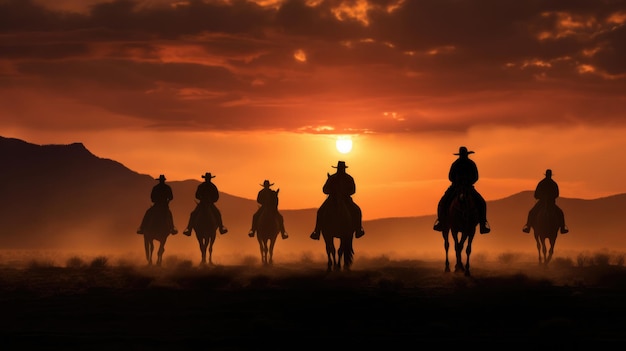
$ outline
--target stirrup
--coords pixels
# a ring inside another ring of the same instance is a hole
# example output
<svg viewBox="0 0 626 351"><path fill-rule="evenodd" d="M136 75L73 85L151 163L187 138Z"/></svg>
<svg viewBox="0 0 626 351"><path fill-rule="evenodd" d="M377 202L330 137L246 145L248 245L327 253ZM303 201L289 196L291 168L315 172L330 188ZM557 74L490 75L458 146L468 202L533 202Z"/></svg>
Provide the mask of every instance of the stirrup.
<svg viewBox="0 0 626 351"><path fill-rule="evenodd" d="M361 227L360 229L356 231L355 237L358 238L359 238L366 234L365 233L364 229Z"/></svg>
<svg viewBox="0 0 626 351"><path fill-rule="evenodd" d="M443 231L443 225L441 221L437 220L433 226L433 230L438 231Z"/></svg>
<svg viewBox="0 0 626 351"><path fill-rule="evenodd" d="M480 233L482 234L486 234L490 233L490 227L488 223L489 222L485 222L481 224L480 225Z"/></svg>

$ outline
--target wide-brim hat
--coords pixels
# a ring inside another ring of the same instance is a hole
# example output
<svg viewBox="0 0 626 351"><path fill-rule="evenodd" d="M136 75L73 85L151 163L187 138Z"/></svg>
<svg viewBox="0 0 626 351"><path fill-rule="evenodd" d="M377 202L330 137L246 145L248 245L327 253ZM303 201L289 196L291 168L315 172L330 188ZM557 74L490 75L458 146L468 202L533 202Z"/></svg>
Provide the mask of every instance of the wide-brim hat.
<svg viewBox="0 0 626 351"><path fill-rule="evenodd" d="M468 150L465 146L461 146L459 149L459 152L454 154L455 155L466 155L473 154L476 152L472 151L468 151Z"/></svg>
<svg viewBox="0 0 626 351"><path fill-rule="evenodd" d="M160 178L155 178L155 180L166 180L166 177L162 174L158 177Z"/></svg>
<svg viewBox="0 0 626 351"><path fill-rule="evenodd" d="M274 183L270 183L269 180L264 180L263 184L260 184L261 186L266 187L270 187L274 185Z"/></svg>
<svg viewBox="0 0 626 351"><path fill-rule="evenodd" d="M210 172L206 172L205 175L202 175L202 178L208 179L215 178L215 176L213 176Z"/></svg>
<svg viewBox="0 0 626 351"><path fill-rule="evenodd" d="M345 161L338 161L338 162L337 166L330 166L334 168L343 169L348 168L348 167L345 163Z"/></svg>

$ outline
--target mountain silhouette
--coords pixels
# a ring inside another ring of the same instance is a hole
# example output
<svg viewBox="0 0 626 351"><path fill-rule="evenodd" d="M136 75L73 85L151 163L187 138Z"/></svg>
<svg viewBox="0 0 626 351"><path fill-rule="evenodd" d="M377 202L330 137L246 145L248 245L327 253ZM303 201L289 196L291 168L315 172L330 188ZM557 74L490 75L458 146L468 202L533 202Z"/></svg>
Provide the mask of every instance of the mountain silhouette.
<svg viewBox="0 0 626 351"><path fill-rule="evenodd" d="M19 139L0 137L0 192L4 205L0 215L0 248L9 249L121 250L143 254L142 237L135 232L145 211L150 205L150 191L157 182L153 176L138 173L113 160L97 157L81 143L62 145L37 145ZM571 198L558 198L557 203L564 210L570 233L558 237L554 257L567 250L626 250L626 239L617 226L617 222L626 207L626 193L590 200ZM388 218L364 221L365 237L355 240L356 260L361 255L386 255L393 259L408 256L440 259L443 254L443 241L440 233L432 230L437 205L433 203L433 215L412 217ZM492 230L491 234L475 236L474 253L491 251L496 253L519 252L537 253L533 235L520 232L528 211L534 203L533 191L527 190L496 201L487 199L488 217ZM237 257L260 256L257 241L247 236L253 213L257 210L256 192L247 199L220 192L219 206L229 233L219 237L214 249L216 258L221 254ZM314 225L316 208L295 210L281 210L290 239L278 242L275 251L276 260L325 257L323 241L313 241L308 237ZM182 232L195 205L194 193L200 180L168 181L173 190L174 199L170 205L176 226ZM184 252L193 258L200 257L195 237L185 237L179 234L168 239L165 252Z"/></svg>

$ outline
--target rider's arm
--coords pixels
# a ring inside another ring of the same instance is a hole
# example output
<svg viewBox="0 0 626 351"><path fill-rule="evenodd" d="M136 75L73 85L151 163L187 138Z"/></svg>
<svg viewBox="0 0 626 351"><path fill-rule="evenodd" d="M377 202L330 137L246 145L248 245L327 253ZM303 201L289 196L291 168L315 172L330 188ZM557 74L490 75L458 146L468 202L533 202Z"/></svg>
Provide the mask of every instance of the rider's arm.
<svg viewBox="0 0 626 351"><path fill-rule="evenodd" d="M347 189L348 195L352 195L356 193L356 186L353 177L348 175L348 180Z"/></svg>
<svg viewBox="0 0 626 351"><path fill-rule="evenodd" d="M329 194L332 192L332 187L333 187L332 183L334 182L333 179L334 179L332 176L328 175L328 177L323 187L323 193L328 195Z"/></svg>
<svg viewBox="0 0 626 351"><path fill-rule="evenodd" d="M211 199L212 202L217 202L219 199L219 192L217 188L214 184L212 184Z"/></svg>
<svg viewBox="0 0 626 351"><path fill-rule="evenodd" d="M470 180L471 184L473 184L477 182L479 178L479 175L477 166L473 161L471 164L470 172L469 177L470 175Z"/></svg>

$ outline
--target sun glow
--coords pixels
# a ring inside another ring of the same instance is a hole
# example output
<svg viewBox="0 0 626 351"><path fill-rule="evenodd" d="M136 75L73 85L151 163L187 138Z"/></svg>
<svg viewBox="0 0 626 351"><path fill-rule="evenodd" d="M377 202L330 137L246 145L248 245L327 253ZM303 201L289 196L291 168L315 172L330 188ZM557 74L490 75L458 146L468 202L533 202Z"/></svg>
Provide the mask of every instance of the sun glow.
<svg viewBox="0 0 626 351"><path fill-rule="evenodd" d="M352 149L352 139L348 136L340 136L336 141L336 147L339 152L343 154L345 154L349 153Z"/></svg>

